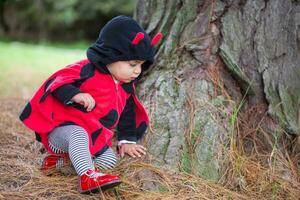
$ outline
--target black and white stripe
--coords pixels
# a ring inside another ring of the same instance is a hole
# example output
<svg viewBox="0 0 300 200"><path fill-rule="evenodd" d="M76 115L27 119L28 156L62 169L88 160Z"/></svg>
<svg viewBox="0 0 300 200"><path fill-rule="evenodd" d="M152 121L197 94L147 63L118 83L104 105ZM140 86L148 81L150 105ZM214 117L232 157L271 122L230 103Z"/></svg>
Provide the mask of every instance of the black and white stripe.
<svg viewBox="0 0 300 200"><path fill-rule="evenodd" d="M74 125L68 125L66 126L58 127L53 130L49 135L49 147L56 153L64 153L68 152L71 161L78 175L82 175L85 172L90 169L94 169L94 165L89 151L89 147L88 134L82 127ZM112 149L108 148L104 153L94 159L94 163L101 169L110 169L116 166L117 160L116 156Z"/></svg>
<svg viewBox="0 0 300 200"><path fill-rule="evenodd" d="M50 142L49 140L49 146L54 153L59 154L63 154L68 152L62 151L64 150L59 149L56 147L51 143Z"/></svg>
<svg viewBox="0 0 300 200"><path fill-rule="evenodd" d="M95 165L101 169L111 169L115 167L117 162L117 159L116 155L111 148L108 148L104 153L94 159L94 163L97 164Z"/></svg>

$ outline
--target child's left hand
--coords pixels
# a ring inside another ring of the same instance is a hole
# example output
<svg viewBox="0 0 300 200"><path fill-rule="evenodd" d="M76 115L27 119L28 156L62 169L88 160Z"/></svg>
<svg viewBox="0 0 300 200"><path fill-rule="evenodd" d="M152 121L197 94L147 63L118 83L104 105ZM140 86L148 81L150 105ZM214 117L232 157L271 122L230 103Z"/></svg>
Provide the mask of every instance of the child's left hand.
<svg viewBox="0 0 300 200"><path fill-rule="evenodd" d="M128 144L124 143L126 144L122 144L119 149L120 156L123 157L124 157L126 153L127 154L132 157L134 158L137 157L141 157L141 156L146 154L146 150L147 150L144 146L136 144Z"/></svg>

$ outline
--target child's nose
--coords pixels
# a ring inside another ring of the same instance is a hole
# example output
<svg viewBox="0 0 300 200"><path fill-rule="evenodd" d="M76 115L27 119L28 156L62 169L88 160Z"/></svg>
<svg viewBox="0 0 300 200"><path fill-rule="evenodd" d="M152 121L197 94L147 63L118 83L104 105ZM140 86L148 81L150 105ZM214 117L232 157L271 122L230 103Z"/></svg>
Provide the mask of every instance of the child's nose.
<svg viewBox="0 0 300 200"><path fill-rule="evenodd" d="M141 65L139 65L135 68L134 73L136 74L140 74L141 72Z"/></svg>

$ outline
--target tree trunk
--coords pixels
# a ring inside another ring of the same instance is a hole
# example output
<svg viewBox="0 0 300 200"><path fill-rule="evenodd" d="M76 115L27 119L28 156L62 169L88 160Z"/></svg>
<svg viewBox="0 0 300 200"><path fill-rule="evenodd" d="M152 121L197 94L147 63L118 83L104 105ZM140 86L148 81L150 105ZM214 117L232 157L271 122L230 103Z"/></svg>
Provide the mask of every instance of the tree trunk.
<svg viewBox="0 0 300 200"><path fill-rule="evenodd" d="M7 0L0 0L0 26L2 29L4 33L5 34L9 32L9 27L6 22L4 14L5 6L5 4Z"/></svg>
<svg viewBox="0 0 300 200"><path fill-rule="evenodd" d="M46 41L47 37L48 27L47 21L45 15L46 15L45 10L45 1L41 0L35 0L35 2L38 14L40 17L38 21L39 22L38 24L39 36L39 41Z"/></svg>
<svg viewBox="0 0 300 200"><path fill-rule="evenodd" d="M235 133L234 126L236 115L242 102L247 101L243 109L261 105L267 109L271 117L279 122L292 134L299 134L299 129L300 69L299 65L300 61L300 6L299 1L285 0L239 0L235 1L229 0L139 0L135 13L135 17L151 36L160 31L164 36L163 41L157 45L156 63L139 86L139 95L144 102L150 115L151 124L145 141L155 162L175 170L182 170L206 177L218 181L221 172L227 161L228 147Z"/></svg>

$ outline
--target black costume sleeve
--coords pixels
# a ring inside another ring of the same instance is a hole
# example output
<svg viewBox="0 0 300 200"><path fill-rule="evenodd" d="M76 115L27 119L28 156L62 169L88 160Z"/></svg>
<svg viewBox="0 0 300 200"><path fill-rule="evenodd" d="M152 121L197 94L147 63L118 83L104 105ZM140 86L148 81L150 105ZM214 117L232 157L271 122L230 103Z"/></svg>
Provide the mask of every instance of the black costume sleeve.
<svg viewBox="0 0 300 200"><path fill-rule="evenodd" d="M137 141L136 130L136 116L134 108L134 100L132 96L131 96L127 99L125 107L120 117L117 129L118 137L117 135L118 141L123 140L133 141Z"/></svg>
<svg viewBox="0 0 300 200"><path fill-rule="evenodd" d="M70 100L77 94L82 92L77 87L71 84L67 84L60 87L53 91L53 93L52 93L55 98L65 105L69 105Z"/></svg>

